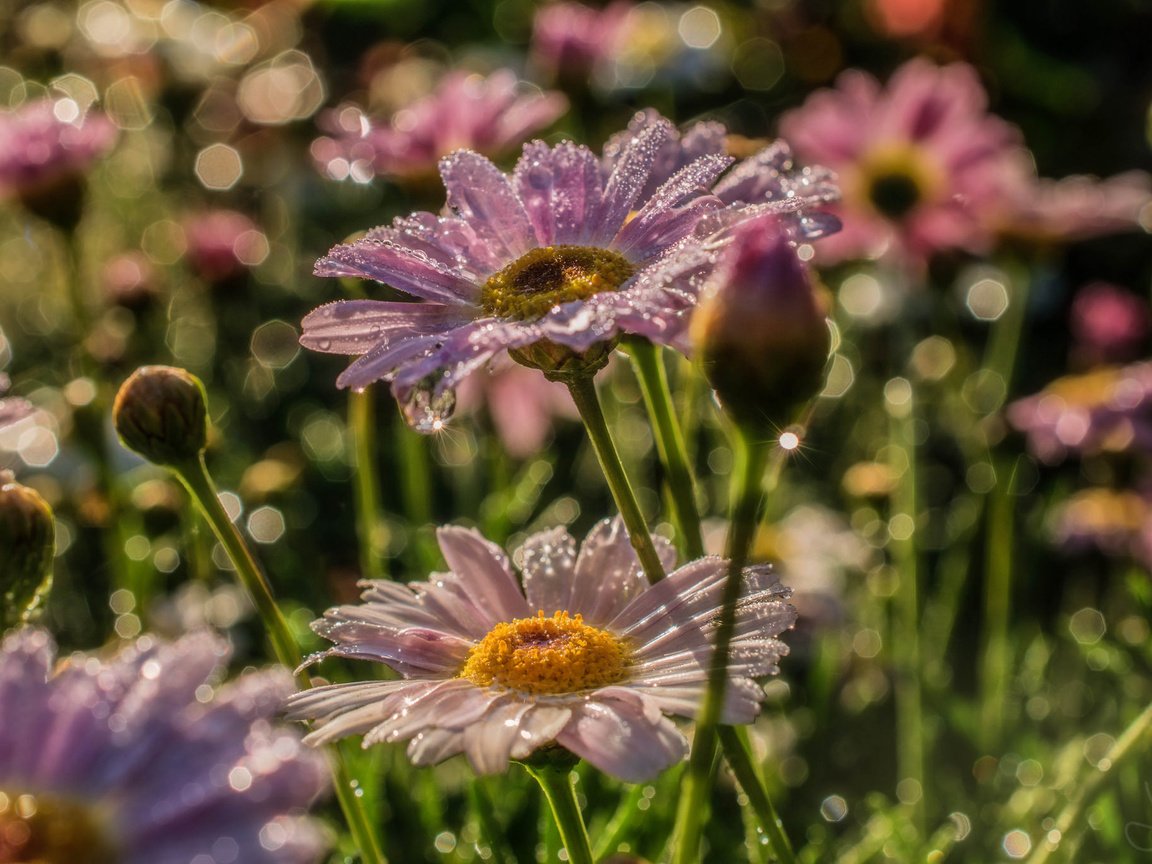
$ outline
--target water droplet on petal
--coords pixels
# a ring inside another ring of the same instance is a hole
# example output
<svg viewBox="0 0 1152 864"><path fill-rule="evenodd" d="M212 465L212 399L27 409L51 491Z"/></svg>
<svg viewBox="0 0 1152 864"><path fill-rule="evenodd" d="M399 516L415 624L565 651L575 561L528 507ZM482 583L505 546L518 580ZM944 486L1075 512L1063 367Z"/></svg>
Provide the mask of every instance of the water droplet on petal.
<svg viewBox="0 0 1152 864"><path fill-rule="evenodd" d="M412 429L423 434L431 434L442 429L454 411L456 400L454 391L448 389L436 395L433 388L419 387L411 391L401 406L405 418Z"/></svg>

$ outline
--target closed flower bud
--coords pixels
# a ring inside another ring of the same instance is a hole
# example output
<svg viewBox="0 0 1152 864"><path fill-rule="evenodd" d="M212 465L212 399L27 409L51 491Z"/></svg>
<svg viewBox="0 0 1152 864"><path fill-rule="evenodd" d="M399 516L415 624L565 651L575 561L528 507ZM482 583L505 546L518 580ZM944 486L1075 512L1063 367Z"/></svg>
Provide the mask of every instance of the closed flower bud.
<svg viewBox="0 0 1152 864"><path fill-rule="evenodd" d="M825 305L807 270L776 220L762 217L739 227L732 242L693 318L691 336L703 371L727 413L740 425L759 432L775 433L795 420L797 412L822 389L830 346Z"/></svg>
<svg viewBox="0 0 1152 864"><path fill-rule="evenodd" d="M147 366L139 369L121 386L112 409L116 429L124 445L156 464L170 466L179 465L197 459L206 446L207 430L207 409L203 385L197 377L182 369L164 366Z"/></svg>
<svg viewBox="0 0 1152 864"><path fill-rule="evenodd" d="M24 622L50 586L54 548L55 528L51 508L37 492L16 482L11 472L0 471L0 631Z"/></svg>

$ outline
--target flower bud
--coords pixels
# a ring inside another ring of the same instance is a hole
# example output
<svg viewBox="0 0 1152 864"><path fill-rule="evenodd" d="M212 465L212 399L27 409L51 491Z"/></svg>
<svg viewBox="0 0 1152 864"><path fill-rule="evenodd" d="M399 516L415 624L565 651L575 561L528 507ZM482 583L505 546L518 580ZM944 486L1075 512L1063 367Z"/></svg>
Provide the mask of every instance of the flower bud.
<svg viewBox="0 0 1152 864"><path fill-rule="evenodd" d="M831 341L824 302L783 230L774 218L760 218L739 227L692 320L691 335L702 369L727 413L740 425L759 432L775 433L795 420L797 412L822 389Z"/></svg>
<svg viewBox="0 0 1152 864"><path fill-rule="evenodd" d="M156 464L171 466L197 459L206 446L207 432L207 416L206 399L202 383L197 377L182 369L164 366L148 366L139 368L121 387L113 405L113 417L116 429L124 445Z"/></svg>
<svg viewBox="0 0 1152 864"><path fill-rule="evenodd" d="M26 621L50 586L55 546L55 526L51 508L37 492L16 482L11 472L0 471L0 631Z"/></svg>

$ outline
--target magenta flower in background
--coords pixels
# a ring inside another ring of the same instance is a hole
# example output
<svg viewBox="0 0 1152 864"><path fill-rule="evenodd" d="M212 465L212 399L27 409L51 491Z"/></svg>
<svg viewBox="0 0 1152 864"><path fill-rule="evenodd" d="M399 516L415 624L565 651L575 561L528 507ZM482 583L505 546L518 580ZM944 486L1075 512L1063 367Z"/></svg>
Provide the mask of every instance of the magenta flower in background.
<svg viewBox="0 0 1152 864"><path fill-rule="evenodd" d="M533 18L533 30L531 50L534 64L553 77L561 76L571 78L590 75L602 62L613 60L627 36L629 14L632 8L630 3L618 0L602 8L594 8L575 2L558 2L545 4L538 8Z"/></svg>
<svg viewBox="0 0 1152 864"><path fill-rule="evenodd" d="M825 201L836 192L825 183L809 185L799 177L785 198L728 206L709 190L733 160L722 155L706 155L679 169L648 197L641 195L655 164L675 132L669 121L652 114L608 170L588 148L568 142L551 147L539 141L528 144L510 177L477 153L460 150L440 163L451 216L418 213L372 231L355 243L337 246L316 264L316 275L371 278L418 297L423 302L345 301L322 306L304 319L301 344L318 351L360 356L338 379L338 385L360 389L377 380L388 379L412 426L427 433L439 429L454 407L454 390L463 378L506 350L527 361L529 351L563 349L570 355L605 361L613 339L625 332L683 348L688 315L731 225L763 213L792 214ZM799 219L785 224L798 235L811 239L835 228L829 221Z"/></svg>
<svg viewBox="0 0 1152 864"><path fill-rule="evenodd" d="M1148 541L1152 538L1152 508L1147 494L1131 490L1117 490L1105 488L1089 488L1074 493L1058 504L1050 520L1050 528L1054 542L1071 552L1094 548L1109 555L1130 557L1150 562Z"/></svg>
<svg viewBox="0 0 1152 864"><path fill-rule="evenodd" d="M434 93L395 113L386 125L370 120L360 109L346 105L328 113L322 123L328 135L318 138L311 147L312 156L322 174L333 179L367 182L377 175L410 179L435 174L439 159L458 149L469 149L493 157L504 154L536 132L550 125L567 110L567 99L559 92L531 90L509 69L501 69L486 77L461 71L446 74Z"/></svg>
<svg viewBox="0 0 1152 864"><path fill-rule="evenodd" d="M39 216L65 229L71 228L79 221L84 194L84 178L96 160L108 153L116 142L118 130L106 116L96 112L85 112L72 98L36 100L0 115L0 198L14 197Z"/></svg>
<svg viewBox="0 0 1152 864"><path fill-rule="evenodd" d="M10 195L50 185L63 178L85 174L95 161L111 150L118 135L117 129L106 116L93 112L85 114L72 99L41 99L0 115L0 194Z"/></svg>
<svg viewBox="0 0 1152 864"><path fill-rule="evenodd" d="M268 243L265 235L247 215L234 210L218 209L196 214L185 219L183 227L186 245L185 257L192 270L205 281L215 284L226 282L246 272L249 268L262 262L268 253Z"/></svg>
<svg viewBox="0 0 1152 864"><path fill-rule="evenodd" d="M1105 452L1136 450L1147 452L1152 448L1152 362L1143 362L1121 367L1101 367L1084 374L1066 376L1052 382L1040 392L1008 405L1007 416L1010 423L1026 435L1029 448L1039 459L1052 465L1073 453L1089 455Z"/></svg>
<svg viewBox="0 0 1152 864"><path fill-rule="evenodd" d="M646 781L685 756L687 741L666 715L695 716L704 695L727 568L726 560L711 556L687 563L653 586L647 583L620 519L600 521L579 547L562 527L530 536L518 554L524 588L501 550L470 529L442 527L438 538L450 571L406 587L391 581L368 582L363 603L331 609L313 628L336 644L321 655L372 660L390 665L403 679L325 686L291 697L290 714L320 721L306 740L316 744L363 732L365 745L408 740L408 755L418 765L432 764L463 752L477 773L492 774L550 744L560 745L605 772L631 782ZM788 648L775 638L794 624L795 612L768 566L746 568L734 639L723 723L750 723L757 715L765 693L756 680L775 673ZM667 541L653 537L667 568L675 557Z"/></svg>
<svg viewBox="0 0 1152 864"><path fill-rule="evenodd" d="M844 197L838 210L844 230L819 247L818 259L829 262L889 255L916 265L935 252L954 249L983 252L993 240L989 214L1001 206L1004 167L1020 138L1015 128L987 112L987 97L974 69L961 63L940 67L924 59L913 59L896 71L884 89L871 75L855 69L841 73L835 89L815 92L800 108L784 114L779 129L803 159L820 163L838 172Z"/></svg>
<svg viewBox="0 0 1152 864"><path fill-rule="evenodd" d="M1083 287L1077 292L1071 308L1070 325L1074 342L1072 350L1075 358L1085 366L1130 361L1140 356L1152 328L1152 312L1146 299L1109 283L1097 282Z"/></svg>
<svg viewBox="0 0 1152 864"><path fill-rule="evenodd" d="M570 395L564 385L548 380L537 371L520 365L508 359L494 360L488 373L480 372L465 379L457 391L458 409L469 414L485 404L497 435L506 451L515 458L523 459L536 455L548 441L556 418L578 419L578 413Z"/></svg>
<svg viewBox="0 0 1152 864"><path fill-rule="evenodd" d="M3 638L0 662L0 861L84 862L88 864L187 864L202 861L234 861L246 864L310 864L321 859L328 843L320 825L302 814L326 786L326 761L301 746L299 735L272 722L293 684L284 670L248 674L219 689L212 686L229 658L225 642L205 632L169 644L144 636L112 656L78 654L57 663L52 639L42 631L24 628Z"/></svg>

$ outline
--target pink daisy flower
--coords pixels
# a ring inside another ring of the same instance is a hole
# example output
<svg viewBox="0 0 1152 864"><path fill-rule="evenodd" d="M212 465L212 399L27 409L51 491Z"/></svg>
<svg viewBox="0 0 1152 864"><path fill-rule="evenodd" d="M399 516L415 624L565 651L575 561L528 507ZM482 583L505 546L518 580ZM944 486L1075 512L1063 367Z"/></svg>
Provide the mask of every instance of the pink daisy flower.
<svg viewBox="0 0 1152 864"><path fill-rule="evenodd" d="M463 752L478 774L495 773L543 748L560 746L605 772L631 782L646 781L685 756L687 741L667 715L695 716L704 697L728 562L711 556L685 564L654 586L647 583L620 519L600 521L579 547L562 527L530 536L518 554L523 586L502 551L471 529L442 527L438 538L450 571L407 586L385 581L368 583L363 603L331 609L313 628L336 645L314 659L335 656L385 662L403 677L399 680L329 685L293 696L289 714L319 720L318 728L304 740L316 744L363 732L363 745L403 741L414 764L429 765ZM774 673L787 648L776 638L795 623L795 612L769 566L746 568L732 651L723 723L749 723L756 717L765 694L757 680ZM668 569L675 556L666 540L653 538Z"/></svg>
<svg viewBox="0 0 1152 864"><path fill-rule="evenodd" d="M1051 464L1059 463L1071 453L1092 455L1102 452L1118 452L1134 449L1147 453L1152 447L1152 362L1146 361L1119 367L1100 367L1084 374L1066 376L1049 383L1041 392L1009 404L1006 417L1014 427L1026 435L1029 448L1041 461Z"/></svg>
<svg viewBox="0 0 1152 864"><path fill-rule="evenodd" d="M781 134L791 142L801 157L837 170L843 194L839 209L844 230L820 245L819 254L827 262L892 254L917 264L934 252L952 249L984 251L993 239L987 215L1001 204L1003 164L1020 138L1015 128L987 112L987 97L974 69L962 63L941 67L916 58L898 69L884 88L871 76L857 69L841 73L835 89L815 92L800 108L786 113L781 120Z"/></svg>
<svg viewBox="0 0 1152 864"><path fill-rule="evenodd" d="M617 336L627 332L686 350L685 329L699 292L734 224L763 213L780 214L781 231L810 240L837 229L835 220L807 212L838 194L822 172L795 171L785 149L770 147L721 178L732 158L711 151L698 156L693 130L680 137L671 123L653 112L643 112L620 140L606 148L605 165L586 147L565 141L553 147L539 141L528 144L510 176L476 152L458 151L440 162L450 216L421 212L373 230L355 243L336 246L316 264L316 275L375 279L418 298L423 302L343 301L322 306L304 318L301 343L312 350L359 356L337 379L337 385L361 389L378 380L388 380L410 423L423 433L438 430L451 414L459 381L506 351L529 365L542 366L537 357L562 345L565 360L578 355L588 369L605 361ZM698 138L715 142L714 131Z"/></svg>
<svg viewBox="0 0 1152 864"><path fill-rule="evenodd" d="M327 786L326 760L301 746L298 734L273 722L292 681L285 670L251 673L219 689L215 685L230 655L225 642L207 633L192 634L170 644L145 636L111 656L77 654L58 662L51 638L43 630L25 629L8 634L0 645L0 861L54 864L178 864L223 860L253 864L313 864L321 859L328 844L324 830L302 813Z"/></svg>
<svg viewBox="0 0 1152 864"><path fill-rule="evenodd" d="M501 69L486 77L462 71L447 74L434 93L396 113L385 126L374 122L356 107L347 105L330 112L322 123L329 134L314 141L310 152L320 171L331 179L367 182L377 175L411 179L434 174L440 159L455 150L466 148L490 156L500 156L550 124L567 110L567 100L561 93L532 91L524 85L510 69Z"/></svg>
<svg viewBox="0 0 1152 864"><path fill-rule="evenodd" d="M627 33L631 4L618 0L601 9L594 8L573 2L556 2L540 6L533 18L532 54L537 66L547 71L553 76L586 76L595 70L599 64L614 59Z"/></svg>

